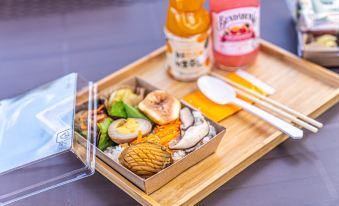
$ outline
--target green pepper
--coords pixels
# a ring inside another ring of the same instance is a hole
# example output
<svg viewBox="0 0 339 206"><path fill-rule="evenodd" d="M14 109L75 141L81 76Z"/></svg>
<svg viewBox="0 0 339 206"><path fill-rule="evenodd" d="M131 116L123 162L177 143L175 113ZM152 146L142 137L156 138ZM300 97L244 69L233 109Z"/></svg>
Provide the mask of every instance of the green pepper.
<svg viewBox="0 0 339 206"><path fill-rule="evenodd" d="M116 117L125 118L139 118L144 119L151 122L149 118L148 118L136 108L132 106L131 106L120 100L113 103L109 112L107 113L112 117Z"/></svg>
<svg viewBox="0 0 339 206"><path fill-rule="evenodd" d="M125 109L125 103L123 101L119 100L119 101L114 102L111 107L110 111L108 113L110 116L115 117L127 118L127 115Z"/></svg>
<svg viewBox="0 0 339 206"><path fill-rule="evenodd" d="M124 103L124 107L128 118L137 118L144 119L148 121L150 121L147 117L136 108L133 107L123 102Z"/></svg>
<svg viewBox="0 0 339 206"><path fill-rule="evenodd" d="M108 147L113 146L111 145L116 144L109 138L108 133L108 129L111 124L114 121L110 118L106 118L101 122L97 124L99 131L100 135L99 139L98 148L103 151Z"/></svg>

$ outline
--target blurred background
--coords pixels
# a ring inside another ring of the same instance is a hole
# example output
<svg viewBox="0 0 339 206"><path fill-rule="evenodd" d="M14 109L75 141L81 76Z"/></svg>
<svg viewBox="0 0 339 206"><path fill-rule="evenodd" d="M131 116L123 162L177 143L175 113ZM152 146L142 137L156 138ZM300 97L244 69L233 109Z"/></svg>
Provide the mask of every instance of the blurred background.
<svg viewBox="0 0 339 206"><path fill-rule="evenodd" d="M91 80L97 80L143 56L155 49L165 44L165 38L163 28L166 16L168 3L162 0L35 0L0 0L0 71L1 77L0 88L9 88L0 90L0 99L11 96L71 72L78 72L85 77ZM293 23L283 0L262 0L262 37L279 45L293 52L296 52L296 37Z"/></svg>

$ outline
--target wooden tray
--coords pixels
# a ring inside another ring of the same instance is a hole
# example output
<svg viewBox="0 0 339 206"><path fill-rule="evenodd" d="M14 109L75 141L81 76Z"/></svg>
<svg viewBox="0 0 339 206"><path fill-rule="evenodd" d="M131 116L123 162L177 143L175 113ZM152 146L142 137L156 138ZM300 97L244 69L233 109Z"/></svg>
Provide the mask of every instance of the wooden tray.
<svg viewBox="0 0 339 206"><path fill-rule="evenodd" d="M241 111L219 123L226 127L227 131L216 153L186 171L161 188L150 195L147 195L97 157L96 170L143 205L188 205L195 204L229 180L268 152L287 139L287 136L263 121L245 111ZM314 64L301 59L267 42L262 41L257 62L248 71L274 87L277 91L272 98L312 117L317 117L339 101L339 75ZM138 76L160 88L168 91L180 98L187 94L195 89L195 83L185 83L176 81L167 76L165 69L165 48L160 48L149 55L139 60L98 82L99 90L107 88L130 76Z"/></svg>

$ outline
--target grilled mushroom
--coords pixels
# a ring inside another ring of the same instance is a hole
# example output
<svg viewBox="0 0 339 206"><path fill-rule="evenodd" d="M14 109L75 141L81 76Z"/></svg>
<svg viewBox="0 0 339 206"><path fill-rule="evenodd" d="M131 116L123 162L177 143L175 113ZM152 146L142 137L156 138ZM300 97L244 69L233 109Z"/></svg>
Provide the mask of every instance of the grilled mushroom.
<svg viewBox="0 0 339 206"><path fill-rule="evenodd" d="M185 132L185 133L179 141L174 145L169 144L170 149L187 149L192 147L196 145L203 138L208 134L210 130L208 122L205 119L201 114L200 112L194 111L193 114L195 121L194 125L188 128Z"/></svg>
<svg viewBox="0 0 339 206"><path fill-rule="evenodd" d="M184 130L186 129L194 124L194 118L189 108L185 107L184 108L180 110L180 117L181 125L181 129Z"/></svg>

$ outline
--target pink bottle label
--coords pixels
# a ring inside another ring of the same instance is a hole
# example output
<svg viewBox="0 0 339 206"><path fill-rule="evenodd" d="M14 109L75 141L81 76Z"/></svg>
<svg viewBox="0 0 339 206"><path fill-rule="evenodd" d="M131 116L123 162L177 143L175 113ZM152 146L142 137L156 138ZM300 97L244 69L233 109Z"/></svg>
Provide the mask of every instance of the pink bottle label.
<svg viewBox="0 0 339 206"><path fill-rule="evenodd" d="M243 8L239 8L227 10L217 13L212 13L213 39L214 49L220 53L226 55L242 55L251 52L257 48L259 44L259 7L244 7Z"/></svg>

